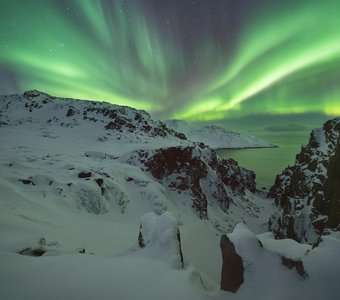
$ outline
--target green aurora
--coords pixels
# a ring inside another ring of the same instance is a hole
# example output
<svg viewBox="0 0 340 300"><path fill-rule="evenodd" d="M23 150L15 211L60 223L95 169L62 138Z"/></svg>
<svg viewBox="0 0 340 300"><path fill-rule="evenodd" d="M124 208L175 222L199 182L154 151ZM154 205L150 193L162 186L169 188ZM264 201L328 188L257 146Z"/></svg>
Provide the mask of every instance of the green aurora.
<svg viewBox="0 0 340 300"><path fill-rule="evenodd" d="M219 120L227 118L255 114L278 114L323 113L327 115L340 115L340 0L304 0L298 1L250 0L171 1L103 0L53 1L46 0L24 1L14 0L0 2L0 94L13 93L35 88L57 96L101 100L143 109L160 116L193 120Z"/></svg>

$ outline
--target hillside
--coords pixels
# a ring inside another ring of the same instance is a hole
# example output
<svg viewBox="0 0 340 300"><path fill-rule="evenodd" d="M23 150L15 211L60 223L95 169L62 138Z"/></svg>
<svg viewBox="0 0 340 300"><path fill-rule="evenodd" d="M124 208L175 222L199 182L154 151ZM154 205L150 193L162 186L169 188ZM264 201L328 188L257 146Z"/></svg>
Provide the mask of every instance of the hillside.
<svg viewBox="0 0 340 300"><path fill-rule="evenodd" d="M98 102L58 98L36 91L29 91L21 95L0 96L0 295L7 299L159 299L291 299L308 295L308 299L335 299L340 291L336 279L339 275L340 261L337 257L340 243L336 236L325 237L317 248L288 239L278 240L267 230L269 217L276 208L272 200L256 190L254 172L241 167L233 159L221 159L212 147L189 139L184 132L179 132L141 110ZM228 280L228 260L230 254L241 257L243 281L238 289L230 291ZM330 185L333 196L334 181ZM305 273L300 271L302 263Z"/></svg>
<svg viewBox="0 0 340 300"><path fill-rule="evenodd" d="M202 142L210 146L215 149L219 149L226 148L230 149L243 148L260 148L277 147L276 145L270 144L266 142L247 134L242 134L238 132L227 130L221 127L212 125L208 126L204 126L192 125L182 120L168 120L164 123L170 128L176 131L181 132L185 134L188 140L196 142Z"/></svg>

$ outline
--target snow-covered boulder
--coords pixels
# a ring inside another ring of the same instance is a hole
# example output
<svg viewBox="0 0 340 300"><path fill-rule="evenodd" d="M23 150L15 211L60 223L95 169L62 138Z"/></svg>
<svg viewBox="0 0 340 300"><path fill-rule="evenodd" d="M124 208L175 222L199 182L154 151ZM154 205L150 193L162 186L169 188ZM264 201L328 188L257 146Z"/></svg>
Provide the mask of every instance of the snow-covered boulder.
<svg viewBox="0 0 340 300"><path fill-rule="evenodd" d="M157 215L152 212L143 216L140 221L140 229L138 237L138 246L151 254L153 258L160 258L169 262L175 267L184 267L183 254L182 254L180 233L177 220L171 212L166 212L161 215Z"/></svg>
<svg viewBox="0 0 340 300"><path fill-rule="evenodd" d="M221 246L223 261L221 277L221 289L230 292L235 292L235 295L221 295L220 299L255 299L330 299L337 299L340 291L338 284L340 260L338 256L340 248L340 240L331 236L323 236L317 248L307 244L300 244L291 239L277 240L270 232L257 235L253 234L244 223L239 223L234 229L233 233L221 237Z"/></svg>
<svg viewBox="0 0 340 300"><path fill-rule="evenodd" d="M340 117L328 121L320 128L313 130L310 136L309 142L306 146L302 147L301 152L297 154L294 166L286 168L281 175L277 176L275 183L271 188L268 196L273 198L277 206L277 210L271 217L269 223L269 227L274 233L276 238L291 238L297 241L313 244L318 242L321 235L330 230L339 230L340 220L340 138Z"/></svg>

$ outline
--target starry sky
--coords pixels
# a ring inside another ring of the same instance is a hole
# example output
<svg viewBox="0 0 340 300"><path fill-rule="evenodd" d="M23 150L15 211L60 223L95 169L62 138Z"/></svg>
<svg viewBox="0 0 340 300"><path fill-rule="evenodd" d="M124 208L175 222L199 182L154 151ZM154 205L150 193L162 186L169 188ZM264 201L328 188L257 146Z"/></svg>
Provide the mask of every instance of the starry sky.
<svg viewBox="0 0 340 300"><path fill-rule="evenodd" d="M330 116L340 114L340 0L334 0L175 0L168 1L156 0L12 0L0 2L0 94L20 93L29 89L37 89L56 96L100 100L143 109L163 118L176 118L196 121L219 120L256 115L289 115L309 113L318 113Z"/></svg>

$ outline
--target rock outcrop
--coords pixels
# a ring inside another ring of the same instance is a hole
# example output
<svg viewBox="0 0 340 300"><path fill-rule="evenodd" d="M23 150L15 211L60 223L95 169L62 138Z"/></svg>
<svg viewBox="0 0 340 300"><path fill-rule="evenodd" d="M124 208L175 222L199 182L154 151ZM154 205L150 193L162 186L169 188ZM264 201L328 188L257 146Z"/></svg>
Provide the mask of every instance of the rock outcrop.
<svg viewBox="0 0 340 300"><path fill-rule="evenodd" d="M138 165L146 171L168 188L181 193L186 193L190 195L192 199L191 205L201 218L207 218L208 203L217 202L224 211L227 210L234 197L243 197L247 190L255 193L255 173L249 170L239 167L236 161L229 159L222 159L218 157L215 151L202 144L198 144L193 146L181 147L182 146L174 147L162 148L154 150L139 150L132 153L125 157L126 162L134 165Z"/></svg>
<svg viewBox="0 0 340 300"><path fill-rule="evenodd" d="M243 282L245 277L243 276L244 270L242 259L238 254L235 249L234 245L226 235L221 236L220 246L222 255L223 262L221 274L221 279L220 286L222 290L229 291L235 293Z"/></svg>
<svg viewBox="0 0 340 300"><path fill-rule="evenodd" d="M330 230L339 230L340 218L340 137L340 117L327 121L322 128L313 130L310 136L308 145L302 147L301 152L297 154L294 166L286 168L281 175L277 176L275 183L270 190L268 196L274 199L278 209L271 217L269 223L269 227L274 233L275 237L280 239L287 238L291 238L299 242L304 242L312 244L318 243L320 236L326 233Z"/></svg>
<svg viewBox="0 0 340 300"><path fill-rule="evenodd" d="M264 234L257 236L249 230L245 223L240 223L235 226L234 231L230 234L222 235L220 242L220 247L222 254L222 265L220 286L221 290L237 293L239 299L263 299L264 294L258 294L258 288L257 284L263 284L262 288L267 289L271 286L285 285L285 281L290 280L295 277L295 279L305 279L309 277L305 269L305 263L308 263L311 255L318 253L318 249L312 249L311 245L309 252L294 249L294 247L282 247L282 241L276 240L272 235ZM242 293L246 290L248 285L253 285L254 293L250 298ZM286 245L290 244L291 246L297 242L290 240L285 240ZM241 288L246 285L245 289ZM271 298L275 299L275 297L268 297Z"/></svg>

